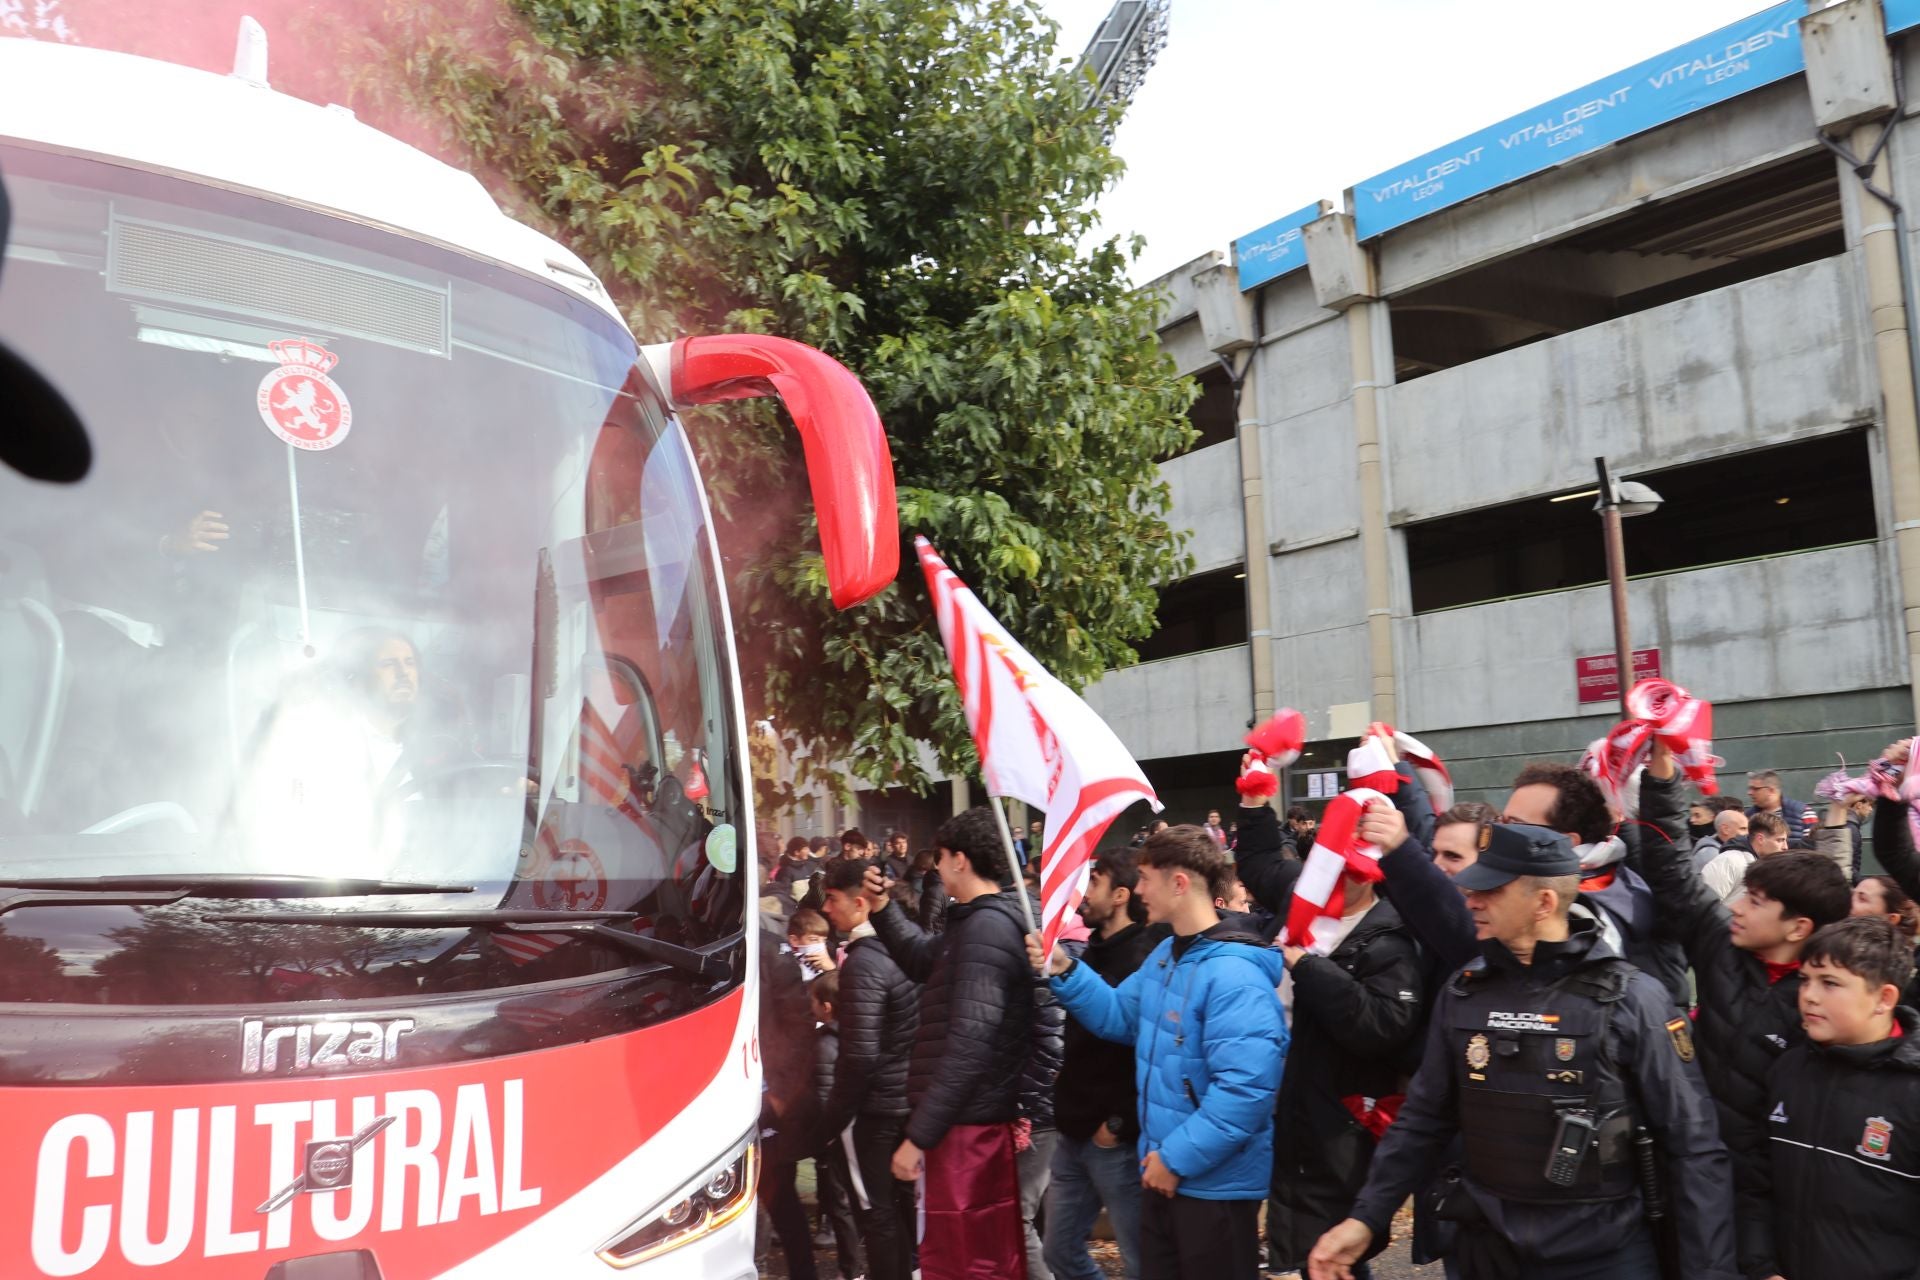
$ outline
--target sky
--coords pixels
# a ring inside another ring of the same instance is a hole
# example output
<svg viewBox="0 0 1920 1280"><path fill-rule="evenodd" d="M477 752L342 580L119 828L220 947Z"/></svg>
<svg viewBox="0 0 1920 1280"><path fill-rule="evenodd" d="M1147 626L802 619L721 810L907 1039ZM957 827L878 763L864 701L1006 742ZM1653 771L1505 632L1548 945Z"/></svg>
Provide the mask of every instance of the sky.
<svg viewBox="0 0 1920 1280"><path fill-rule="evenodd" d="M1319 199L1342 209L1345 188L1427 151L1767 7L1768 0L1420 0L1172 0L1170 37L1114 140L1129 172L1102 203L1105 231L1146 236L1147 245L1132 277L1142 283ZM1042 0L1042 7L1062 26L1061 49L1076 54L1087 45L1113 0Z"/></svg>

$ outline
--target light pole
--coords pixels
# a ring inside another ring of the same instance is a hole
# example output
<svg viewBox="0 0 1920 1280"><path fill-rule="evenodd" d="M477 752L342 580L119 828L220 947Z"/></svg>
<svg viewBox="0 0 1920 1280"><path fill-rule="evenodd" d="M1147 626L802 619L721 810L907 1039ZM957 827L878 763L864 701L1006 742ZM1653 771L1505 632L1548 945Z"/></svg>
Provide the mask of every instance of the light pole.
<svg viewBox="0 0 1920 1280"><path fill-rule="evenodd" d="M1662 498L1648 486L1636 482L1615 480L1605 457L1595 458L1600 491L1594 508L1601 516L1611 598L1618 693L1623 715L1634 672L1623 538L1621 521L1625 517L1648 514L1660 506Z"/></svg>

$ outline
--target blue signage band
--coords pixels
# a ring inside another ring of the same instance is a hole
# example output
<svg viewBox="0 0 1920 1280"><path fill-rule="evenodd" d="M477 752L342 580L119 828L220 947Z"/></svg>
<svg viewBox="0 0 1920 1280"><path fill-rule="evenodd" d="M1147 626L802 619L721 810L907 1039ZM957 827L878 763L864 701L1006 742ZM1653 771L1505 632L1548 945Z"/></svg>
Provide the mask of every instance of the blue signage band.
<svg viewBox="0 0 1920 1280"><path fill-rule="evenodd" d="M1685 116L1805 71L1799 26L1806 0L1786 1L1354 185L1349 195L1359 239L1371 239L1425 216ZM1243 289L1255 287L1306 263L1300 228L1320 214L1315 206L1277 221L1234 242ZM1882 0L1889 35L1920 27L1920 0Z"/></svg>
<svg viewBox="0 0 1920 1280"><path fill-rule="evenodd" d="M1316 202L1236 240L1233 247L1241 291L1250 290L1306 265L1307 261L1303 233L1304 227L1324 215L1324 204Z"/></svg>

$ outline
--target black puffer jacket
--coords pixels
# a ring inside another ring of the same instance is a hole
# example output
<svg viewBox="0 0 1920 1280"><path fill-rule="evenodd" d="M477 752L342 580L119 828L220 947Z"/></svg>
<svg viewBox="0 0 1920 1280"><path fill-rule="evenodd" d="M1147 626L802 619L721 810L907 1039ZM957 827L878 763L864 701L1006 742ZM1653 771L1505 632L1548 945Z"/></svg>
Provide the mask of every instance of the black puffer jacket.
<svg viewBox="0 0 1920 1280"><path fill-rule="evenodd" d="M1419 1054L1425 1007L1425 963L1418 947L1391 904L1381 899L1329 956L1305 956L1293 966L1292 1037L1277 1101L1273 1213L1267 1233L1284 1254L1276 1263L1301 1267L1319 1236L1344 1219L1367 1177L1377 1139L1357 1118L1346 1099L1379 1099L1401 1094Z"/></svg>
<svg viewBox="0 0 1920 1280"><path fill-rule="evenodd" d="M1692 867L1690 852L1683 844L1652 841L1643 849L1641 862L1665 931L1684 937L1698 988L1698 1009L1693 1029L1701 1070L1716 1106L1722 1135L1733 1155L1741 1185L1746 1185L1753 1172L1749 1164L1761 1135L1756 1135L1756 1117L1764 1116L1769 1074L1780 1055L1805 1040L1798 1007L1799 972L1791 972L1773 981L1761 959L1733 945L1728 930L1731 913ZM1749 1275L1754 1261L1743 1248L1739 1264ZM1649 776L1643 778L1642 794L1659 781Z"/></svg>
<svg viewBox="0 0 1920 1280"><path fill-rule="evenodd" d="M1603 891L1582 893L1613 912L1625 935L1624 956L1667 988L1676 1005L1685 1008L1691 994L1682 936L1663 926L1662 917L1654 910L1650 894L1620 894L1621 882L1646 878L1641 866L1652 851L1677 846L1690 850L1687 823L1689 809L1679 776L1664 781L1643 773L1639 793L1639 816L1622 822L1615 831L1626 847L1625 867L1636 876L1618 875L1614 885ZM1630 897L1632 906L1623 905Z"/></svg>
<svg viewBox="0 0 1920 1280"><path fill-rule="evenodd" d="M1033 975L1033 1008L1030 1052L1020 1081L1019 1098L1020 1115L1029 1120L1034 1129L1047 1131L1056 1128L1056 1083L1063 1064L1066 1011L1053 995L1050 984L1044 976ZM1036 895L1028 893L1035 919L1040 918L1041 906Z"/></svg>
<svg viewBox="0 0 1920 1280"><path fill-rule="evenodd" d="M1069 1015L1063 1032L1063 1058L1056 1084L1055 1128L1075 1141L1089 1141L1102 1124L1118 1117L1123 1123L1115 1136L1122 1144L1133 1145L1139 1137L1134 1044L1102 1040ZM1131 923L1110 939L1095 932L1078 958L1110 986L1117 987L1142 966L1149 953L1170 931L1166 926Z"/></svg>
<svg viewBox="0 0 1920 1280"><path fill-rule="evenodd" d="M1920 1268L1920 1216L1914 1213L1914 1191L1920 1176L1920 1060L1920 1028L1911 1009L1897 1010L1902 1036L1867 1045L1825 1046L1806 1043L1784 1053L1772 1068L1762 1116L1756 1119L1756 1149L1745 1162L1749 1175L1740 1186L1738 1230L1750 1280L1780 1275L1796 1280L1845 1277L1849 1280L1910 1280Z"/></svg>
<svg viewBox="0 0 1920 1280"><path fill-rule="evenodd" d="M814 1091L817 1102L824 1107L831 1095L835 1082L840 1055L841 1041L836 1027L830 1024L822 1024L815 1027L813 1070Z"/></svg>
<svg viewBox="0 0 1920 1280"><path fill-rule="evenodd" d="M1875 849L1885 870L1909 897L1920 901L1920 855L1916 855L1908 814L1908 805L1903 801L1876 797L1872 827L1876 834ZM1902 1003L1920 1010L1920 970L1916 972L1903 994ZM1853 847L1854 866L1858 867L1861 855L1857 838Z"/></svg>
<svg viewBox="0 0 1920 1280"><path fill-rule="evenodd" d="M937 935L944 931L947 913L951 904L951 900L937 871L928 871L922 878L917 922L922 930L931 935Z"/></svg>
<svg viewBox="0 0 1920 1280"><path fill-rule="evenodd" d="M1876 852L1884 869L1910 897L1920 900L1920 856L1916 856L1908 816L1908 805L1902 801L1876 798L1873 823Z"/></svg>
<svg viewBox="0 0 1920 1280"><path fill-rule="evenodd" d="M839 1036L839 1058L831 1096L827 1097L821 1123L824 1137L838 1132L860 1115L895 1116L908 1114L907 1086L909 1066L919 1019L919 992L877 937L861 937L849 944L839 971L839 998L835 1010Z"/></svg>
<svg viewBox="0 0 1920 1280"><path fill-rule="evenodd" d="M763 924L759 939L760 1002L758 1032L766 1088L762 1096L762 1126L776 1130L766 1147L766 1159L773 1164L793 1162L810 1156L818 1103L810 1087L814 1080L814 1026L808 994L793 957L780 952L782 938Z"/></svg>
<svg viewBox="0 0 1920 1280"><path fill-rule="evenodd" d="M1253 806L1242 806L1237 812L1237 838L1234 852L1236 873L1252 899L1284 922L1295 885L1304 866L1298 858L1287 856L1294 846L1291 832L1283 831L1276 813L1269 805L1263 803Z"/></svg>
<svg viewBox="0 0 1920 1280"><path fill-rule="evenodd" d="M1276 1106L1272 1207L1267 1236L1282 1256L1273 1260L1277 1269L1302 1265L1319 1236L1344 1218L1367 1177L1376 1140L1344 1102L1348 1097L1378 1099L1402 1093L1418 1054L1428 987L1427 961L1393 905L1382 898L1329 956L1304 956L1293 968L1292 1036ZM1292 833L1283 831L1272 808L1264 805L1239 810L1238 871L1250 894L1282 921L1304 863L1285 855Z"/></svg>
<svg viewBox="0 0 1920 1280"><path fill-rule="evenodd" d="M907 1090L912 1107L905 1135L923 1150L937 1146L951 1125L1009 1123L1019 1116L1018 1095L1032 1040L1034 974L1026 962L1023 916L1010 893L998 893L949 906L944 933L930 937L891 903L871 919L878 936L908 978L924 981Z"/></svg>

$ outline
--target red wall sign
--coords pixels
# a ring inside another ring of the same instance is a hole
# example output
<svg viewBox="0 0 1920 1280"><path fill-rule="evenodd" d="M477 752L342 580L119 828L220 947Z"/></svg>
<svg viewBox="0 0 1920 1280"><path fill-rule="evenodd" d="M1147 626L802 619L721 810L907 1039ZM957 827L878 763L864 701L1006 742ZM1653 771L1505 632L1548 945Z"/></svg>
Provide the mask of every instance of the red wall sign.
<svg viewBox="0 0 1920 1280"><path fill-rule="evenodd" d="M1617 702L1621 695L1617 677L1617 661L1614 653L1576 657L1575 666L1579 705L1583 706L1596 703ZM1660 649L1637 649L1633 653L1633 678L1635 682L1662 676Z"/></svg>

